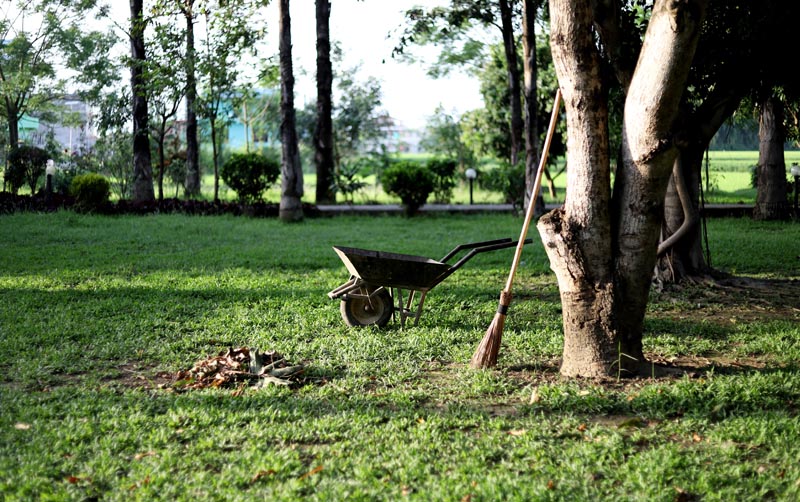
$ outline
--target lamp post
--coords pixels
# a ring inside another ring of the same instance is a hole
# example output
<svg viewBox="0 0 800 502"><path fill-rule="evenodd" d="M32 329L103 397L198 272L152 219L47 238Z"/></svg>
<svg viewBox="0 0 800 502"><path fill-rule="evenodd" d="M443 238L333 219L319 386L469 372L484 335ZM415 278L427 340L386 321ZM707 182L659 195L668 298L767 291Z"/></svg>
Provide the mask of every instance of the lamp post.
<svg viewBox="0 0 800 502"><path fill-rule="evenodd" d="M468 168L465 172L466 177L469 181L469 195L470 205L474 204L473 203L473 182L477 175L477 171L472 168Z"/></svg>
<svg viewBox="0 0 800 502"><path fill-rule="evenodd" d="M791 174L794 178L794 203L793 208L795 217L799 217L798 210L798 192L800 189L800 166L797 165L797 163L793 163L790 170Z"/></svg>
<svg viewBox="0 0 800 502"><path fill-rule="evenodd" d="M55 174L55 164L53 159L48 159L45 172L46 176L45 190L48 203L52 195L53 189L53 178Z"/></svg>

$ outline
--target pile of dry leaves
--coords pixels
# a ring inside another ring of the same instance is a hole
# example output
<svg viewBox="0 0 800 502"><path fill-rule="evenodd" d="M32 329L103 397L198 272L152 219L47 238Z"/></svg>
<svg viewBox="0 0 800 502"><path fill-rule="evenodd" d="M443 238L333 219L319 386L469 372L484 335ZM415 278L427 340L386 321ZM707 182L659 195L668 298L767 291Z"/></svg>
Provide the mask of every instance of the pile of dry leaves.
<svg viewBox="0 0 800 502"><path fill-rule="evenodd" d="M262 387L271 384L289 386L303 381L304 365L292 365L280 354L274 351L261 352L257 349L251 349L247 347L238 347L225 350L217 355L197 362L191 369L177 372L174 377L174 388L180 389L229 388Z"/></svg>

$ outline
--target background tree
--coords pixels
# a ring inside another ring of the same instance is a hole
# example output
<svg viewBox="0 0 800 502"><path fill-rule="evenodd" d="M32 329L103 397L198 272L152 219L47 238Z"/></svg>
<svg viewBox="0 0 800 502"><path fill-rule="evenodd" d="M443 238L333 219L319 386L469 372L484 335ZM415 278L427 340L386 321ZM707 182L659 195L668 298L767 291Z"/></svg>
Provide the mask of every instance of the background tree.
<svg viewBox="0 0 800 502"><path fill-rule="evenodd" d="M200 196L201 182L201 173L199 159L199 148L197 106L197 50L195 38L195 25L198 13L197 0L156 0L153 9L154 16L158 18L163 23L182 23L184 28L181 34L184 50L180 62L182 72L185 78L184 91L185 124L184 129L186 145L186 175L184 181L184 189L187 197L194 198Z"/></svg>
<svg viewBox="0 0 800 502"><path fill-rule="evenodd" d="M389 162L385 142L388 129L393 125L391 119L382 107L382 91L380 81L370 76L358 78L359 66L334 73L335 94L338 98L333 108L334 154L334 183L337 192L347 196L364 185L356 178L361 175L372 174L379 175ZM313 104L308 104L305 108L298 111L297 118L298 140L309 150L314 151L314 136L317 124L317 107ZM334 45L332 52L334 61L341 61L341 51Z"/></svg>
<svg viewBox="0 0 800 502"><path fill-rule="evenodd" d="M107 53L111 38L97 31L84 31L86 17L98 14L94 1L74 2L58 2L50 0L31 0L4 7L0 21L0 85L0 116L5 122L8 132L8 145L17 145L19 141L19 121L24 114L42 111L56 99L64 95L68 82L85 82L104 81L108 74L100 75L99 70L108 70Z"/></svg>
<svg viewBox="0 0 800 502"><path fill-rule="evenodd" d="M122 129L112 129L101 136L95 144L93 155L96 161L101 167L101 171L106 175L110 182L110 189L121 199L126 199L131 197L133 173L131 160L134 156L133 148L134 139L130 131Z"/></svg>
<svg viewBox="0 0 800 502"><path fill-rule="evenodd" d="M316 203L321 204L335 202L335 194L333 190L334 172L335 167L334 156L334 139L332 113L332 96L333 74L331 59L330 23L331 2L327 0L316 0L316 8L317 58L316 62L317 74L316 80L317 86L317 103L316 126L314 136L314 155L317 176L316 191Z"/></svg>
<svg viewBox="0 0 800 502"><path fill-rule="evenodd" d="M282 140L281 195L279 210L279 219L289 222L303 220L303 209L301 199L303 192L303 177L298 144L294 103L294 80L292 62L292 54L290 4L289 0L279 0L279 40L281 95L281 136Z"/></svg>
<svg viewBox="0 0 800 502"><path fill-rule="evenodd" d="M395 50L395 55L413 59L405 50L409 44L435 44L443 48L436 65L429 73L439 75L455 65L469 65L472 71L481 76L481 91L486 106L483 110L470 112L464 117L465 141L471 145L478 156L488 153L514 164L521 160L522 149L525 144L525 171L527 194L532 190L538 163L539 116L549 117L549 104L542 103L537 99L538 75L536 32L535 27L537 15L543 4L542 0L526 0L519 2L500 0L483 0L479 2L463 2L454 0L449 7L436 7L426 11L420 7L406 11L408 25ZM497 28L502 38L502 44L484 43L476 32L477 26ZM523 72L519 68L519 44L516 35L520 30L521 25ZM556 138L551 158L555 159L559 152L560 139ZM555 197L555 187L548 169L544 173L550 184L551 192ZM543 210L543 198L539 197L540 215ZM555 84L546 102L551 102ZM522 98L523 83L527 94ZM518 4L522 6L522 13L517 11ZM504 88L498 85L502 78Z"/></svg>
<svg viewBox="0 0 800 502"><path fill-rule="evenodd" d="M200 196L201 182L201 173L199 161L199 150L197 104L197 50L195 38L195 26L198 10L196 6L198 0L157 0L153 9L155 15L164 19L164 23L176 22L179 18L183 23L184 29L182 35L184 51L181 61L182 69L185 79L184 91L186 158L185 160L186 174L184 181L184 189L187 197L194 198Z"/></svg>
<svg viewBox="0 0 800 502"><path fill-rule="evenodd" d="M339 74L338 78L339 104L335 107L334 131L336 150L336 161L337 165L343 159L351 159L357 157L364 151L373 152L379 149L379 145L385 134L386 128L392 125L391 119L381 107L382 103L382 91L380 83L376 78L368 76L359 81L358 75L359 67L354 67Z"/></svg>
<svg viewBox="0 0 800 502"><path fill-rule="evenodd" d="M757 168L757 195L754 210L754 218L763 220L784 219L789 219L789 205L787 197L786 165L784 155L784 145L786 138L784 123L785 119L784 104L781 98L774 93L763 97L760 103L759 124L759 158Z"/></svg>
<svg viewBox="0 0 800 502"><path fill-rule="evenodd" d="M500 25L505 55L506 67L508 75L507 84L509 89L511 136L511 148L510 159L512 164L519 162L519 158L522 148L524 124L522 110L522 99L520 85L520 74L514 25L514 17L509 0L498 0L500 15Z"/></svg>
<svg viewBox="0 0 800 502"><path fill-rule="evenodd" d="M763 99L760 105L758 136L759 140L757 174L756 204L753 210L753 218L761 220L774 220L787 219L789 215L789 202L786 196L786 164L783 153L783 145L786 139L783 124L785 117L783 102L779 96L772 94Z"/></svg>
<svg viewBox="0 0 800 502"><path fill-rule="evenodd" d="M130 33L131 58L130 63L133 128L133 180L132 201L138 203L149 202L155 199L153 183L149 130L148 96L145 73L147 62L144 33L147 24L143 14L143 0L130 0L130 7L131 12L130 19L131 26Z"/></svg>
<svg viewBox="0 0 800 502"><path fill-rule="evenodd" d="M22 145L12 149L8 156L8 167L5 173L4 180L7 180L11 192L15 194L23 185L27 184L32 194L36 193L38 182L41 177L45 172L47 159L51 156L46 150L38 147L26 145Z"/></svg>
<svg viewBox="0 0 800 502"><path fill-rule="evenodd" d="M524 122L525 168L525 176L526 186L524 207L530 203L530 196L533 191L539 159L537 89L538 70L536 45L536 19L540 1L523 0L522 23L523 72ZM540 193L537 198L536 216L539 216L544 213L544 199Z"/></svg>
<svg viewBox="0 0 800 502"><path fill-rule="evenodd" d="M186 86L185 94L186 124L185 128L186 138L186 169L185 190L188 197L196 197L200 195L201 183L201 174L199 162L199 152L198 125L196 109L197 92L195 36L194 31L195 16L194 9L195 0L178 0L178 7L184 17L186 25L185 39L186 43L185 58Z"/></svg>
<svg viewBox="0 0 800 502"><path fill-rule="evenodd" d="M475 165L475 157L471 150L467 148L461 138L462 132L459 122L453 115L446 112L440 104L434 111L433 115L429 116L420 145L425 151L458 160L459 167L462 171Z"/></svg>
<svg viewBox="0 0 800 502"><path fill-rule="evenodd" d="M260 60L261 65L255 88L246 89L247 93L242 103L242 107L234 110L238 118L245 126L253 143L261 143L263 147L270 148L278 143L280 136L280 73L279 62L274 56Z"/></svg>
<svg viewBox="0 0 800 502"><path fill-rule="evenodd" d="M159 201L164 199L164 179L170 160L167 151L167 142L169 135L176 137L177 133L175 120L185 93L185 75L182 66L173 63L182 59L182 33L176 29L172 23L154 24L154 34L151 41L152 50L148 59L147 80L148 102L152 111L150 129L156 141L156 148L158 159L157 188ZM185 182L185 176L182 176L181 183Z"/></svg>
<svg viewBox="0 0 800 502"><path fill-rule="evenodd" d="M239 91L240 74L243 69L241 62L248 59L243 56L254 57L257 37L257 31L249 25L249 21L255 18L258 5L246 0L230 0L215 6L204 6L205 26L206 30L202 48L198 55L197 68L201 86L203 91L197 102L197 108L203 118L207 120L210 128L214 177L214 200L219 201L219 172L222 137L219 130L231 124L233 116L232 110L238 108L247 93Z"/></svg>

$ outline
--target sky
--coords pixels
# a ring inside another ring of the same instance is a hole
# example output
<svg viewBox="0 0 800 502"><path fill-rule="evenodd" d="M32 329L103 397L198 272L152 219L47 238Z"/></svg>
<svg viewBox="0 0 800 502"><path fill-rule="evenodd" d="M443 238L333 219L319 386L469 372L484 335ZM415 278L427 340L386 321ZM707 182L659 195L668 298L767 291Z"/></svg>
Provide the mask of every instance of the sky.
<svg viewBox="0 0 800 502"><path fill-rule="evenodd" d="M447 0L331 0L330 32L332 39L340 43L344 53L344 67L350 68L360 64L363 75L377 78L381 83L383 94L383 107L396 121L409 128L422 128L438 106L442 105L446 112L456 115L483 106L478 80L459 72L442 79L433 79L427 76L421 64L412 65L392 59L391 54L396 38L387 39L388 34L400 29L404 20L403 11L416 5L427 7L450 4ZM316 89L314 81L316 52L315 15L314 0L292 0L291 7L294 70L296 82L295 99L297 108L316 99ZM268 35L274 39L277 53L278 27L278 3L273 1L267 11ZM425 50L432 59L431 50ZM414 53L423 53L418 48Z"/></svg>

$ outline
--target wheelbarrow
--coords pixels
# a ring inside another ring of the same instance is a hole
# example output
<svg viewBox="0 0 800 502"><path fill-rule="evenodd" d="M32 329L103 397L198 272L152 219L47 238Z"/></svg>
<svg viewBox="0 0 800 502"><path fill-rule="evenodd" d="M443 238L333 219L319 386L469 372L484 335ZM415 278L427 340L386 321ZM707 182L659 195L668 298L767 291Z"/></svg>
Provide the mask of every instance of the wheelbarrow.
<svg viewBox="0 0 800 502"><path fill-rule="evenodd" d="M350 273L349 280L328 293L329 299L341 299L340 310L344 322L349 326L385 326L397 313L402 328L408 318L413 316L413 325L418 325L426 295L433 288L447 278L477 254L516 246L518 242L508 238L457 245L439 261L419 256L339 246L332 246ZM452 265L446 262L463 250L471 250ZM533 242L528 238L525 243Z"/></svg>

